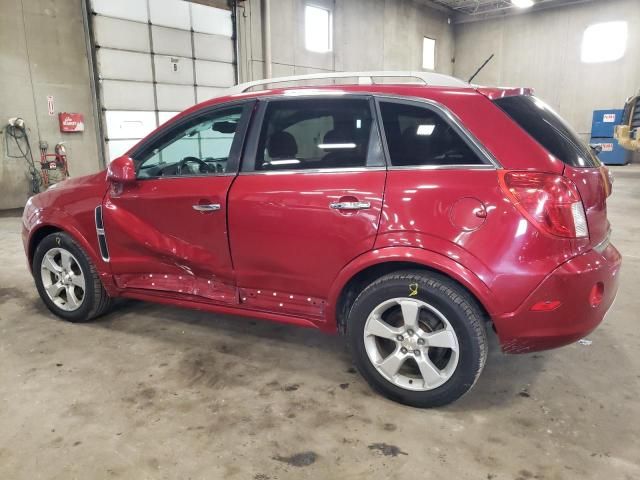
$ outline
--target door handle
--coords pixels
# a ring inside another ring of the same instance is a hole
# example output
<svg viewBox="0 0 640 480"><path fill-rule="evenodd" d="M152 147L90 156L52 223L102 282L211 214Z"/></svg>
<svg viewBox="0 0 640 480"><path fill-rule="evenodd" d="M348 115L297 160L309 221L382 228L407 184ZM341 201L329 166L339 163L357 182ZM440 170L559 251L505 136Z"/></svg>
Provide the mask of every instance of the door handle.
<svg viewBox="0 0 640 480"><path fill-rule="evenodd" d="M355 201L346 201L344 202L333 202L329 205L331 209L340 210L358 210L367 209L371 208L371 202Z"/></svg>
<svg viewBox="0 0 640 480"><path fill-rule="evenodd" d="M217 203L215 204L196 204L192 206L193 209L197 211L204 212L216 211L221 209L221 205Z"/></svg>

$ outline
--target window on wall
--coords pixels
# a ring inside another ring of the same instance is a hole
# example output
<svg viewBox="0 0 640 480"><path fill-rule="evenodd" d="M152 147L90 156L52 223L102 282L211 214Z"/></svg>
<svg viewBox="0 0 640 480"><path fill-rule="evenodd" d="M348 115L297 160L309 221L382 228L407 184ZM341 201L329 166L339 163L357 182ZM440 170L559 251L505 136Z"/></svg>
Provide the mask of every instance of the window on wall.
<svg viewBox="0 0 640 480"><path fill-rule="evenodd" d="M329 9L308 5L305 8L305 43L307 50L318 52L328 52L332 50L332 44L331 13Z"/></svg>
<svg viewBox="0 0 640 480"><path fill-rule="evenodd" d="M595 63L615 61L620 59L625 55L628 32L628 25L626 21L613 21L590 25L584 32L582 41L581 52L581 60L585 63Z"/></svg>
<svg viewBox="0 0 640 480"><path fill-rule="evenodd" d="M435 57L436 41L433 39L424 36L423 41L422 69L435 70Z"/></svg>

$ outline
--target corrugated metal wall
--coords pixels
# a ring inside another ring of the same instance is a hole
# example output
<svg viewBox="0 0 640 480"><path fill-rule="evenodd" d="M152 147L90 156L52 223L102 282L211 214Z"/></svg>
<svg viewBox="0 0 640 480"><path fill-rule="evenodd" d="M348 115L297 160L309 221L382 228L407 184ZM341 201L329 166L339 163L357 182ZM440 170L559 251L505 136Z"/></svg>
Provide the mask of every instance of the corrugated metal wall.
<svg viewBox="0 0 640 480"><path fill-rule="evenodd" d="M181 110L212 97L235 83L235 73L232 19L230 11L179 0L91 0L92 26L96 51L96 67L98 78L100 107L103 111L107 159L111 160L124 152L148 133Z"/></svg>

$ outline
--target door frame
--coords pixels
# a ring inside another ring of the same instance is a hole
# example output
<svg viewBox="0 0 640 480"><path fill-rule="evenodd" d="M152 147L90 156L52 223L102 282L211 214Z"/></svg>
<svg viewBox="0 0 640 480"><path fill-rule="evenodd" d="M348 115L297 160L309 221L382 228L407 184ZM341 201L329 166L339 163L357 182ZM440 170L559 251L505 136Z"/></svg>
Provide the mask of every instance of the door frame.
<svg viewBox="0 0 640 480"><path fill-rule="evenodd" d="M387 161L384 149L384 143L382 127L380 123L375 102L375 95L368 93L362 93L339 95L324 92L320 95L314 94L307 94L292 96L276 95L257 98L252 120L246 139L239 170L239 175L254 174L266 174L293 173L299 174L324 172L329 173L383 169L387 169ZM376 134L370 136L366 165L361 167L342 167L310 169L283 169L275 171L255 171L255 159L266 113L269 103L285 101L318 100L332 100L366 100L370 107L372 122L371 132Z"/></svg>

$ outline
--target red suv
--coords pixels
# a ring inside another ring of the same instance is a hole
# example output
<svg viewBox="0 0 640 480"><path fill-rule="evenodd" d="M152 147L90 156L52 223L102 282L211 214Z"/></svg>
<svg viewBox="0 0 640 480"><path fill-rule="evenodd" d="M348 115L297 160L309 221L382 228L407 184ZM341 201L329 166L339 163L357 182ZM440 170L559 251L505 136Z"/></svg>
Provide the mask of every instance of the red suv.
<svg viewBox="0 0 640 480"><path fill-rule="evenodd" d="M432 75L438 85L377 84L267 90L233 94L202 103L175 117L110 164L108 171L63 182L30 199L24 211L24 245L39 294L52 313L75 323L104 314L114 297L126 297L293 324L346 334L358 369L372 387L392 400L424 408L449 403L469 391L481 373L487 356L486 325L493 325L505 353L522 353L570 344L595 329L616 297L621 256L610 242L605 200L612 190L608 173L589 148L554 111L526 89L478 88L450 78Z"/></svg>

